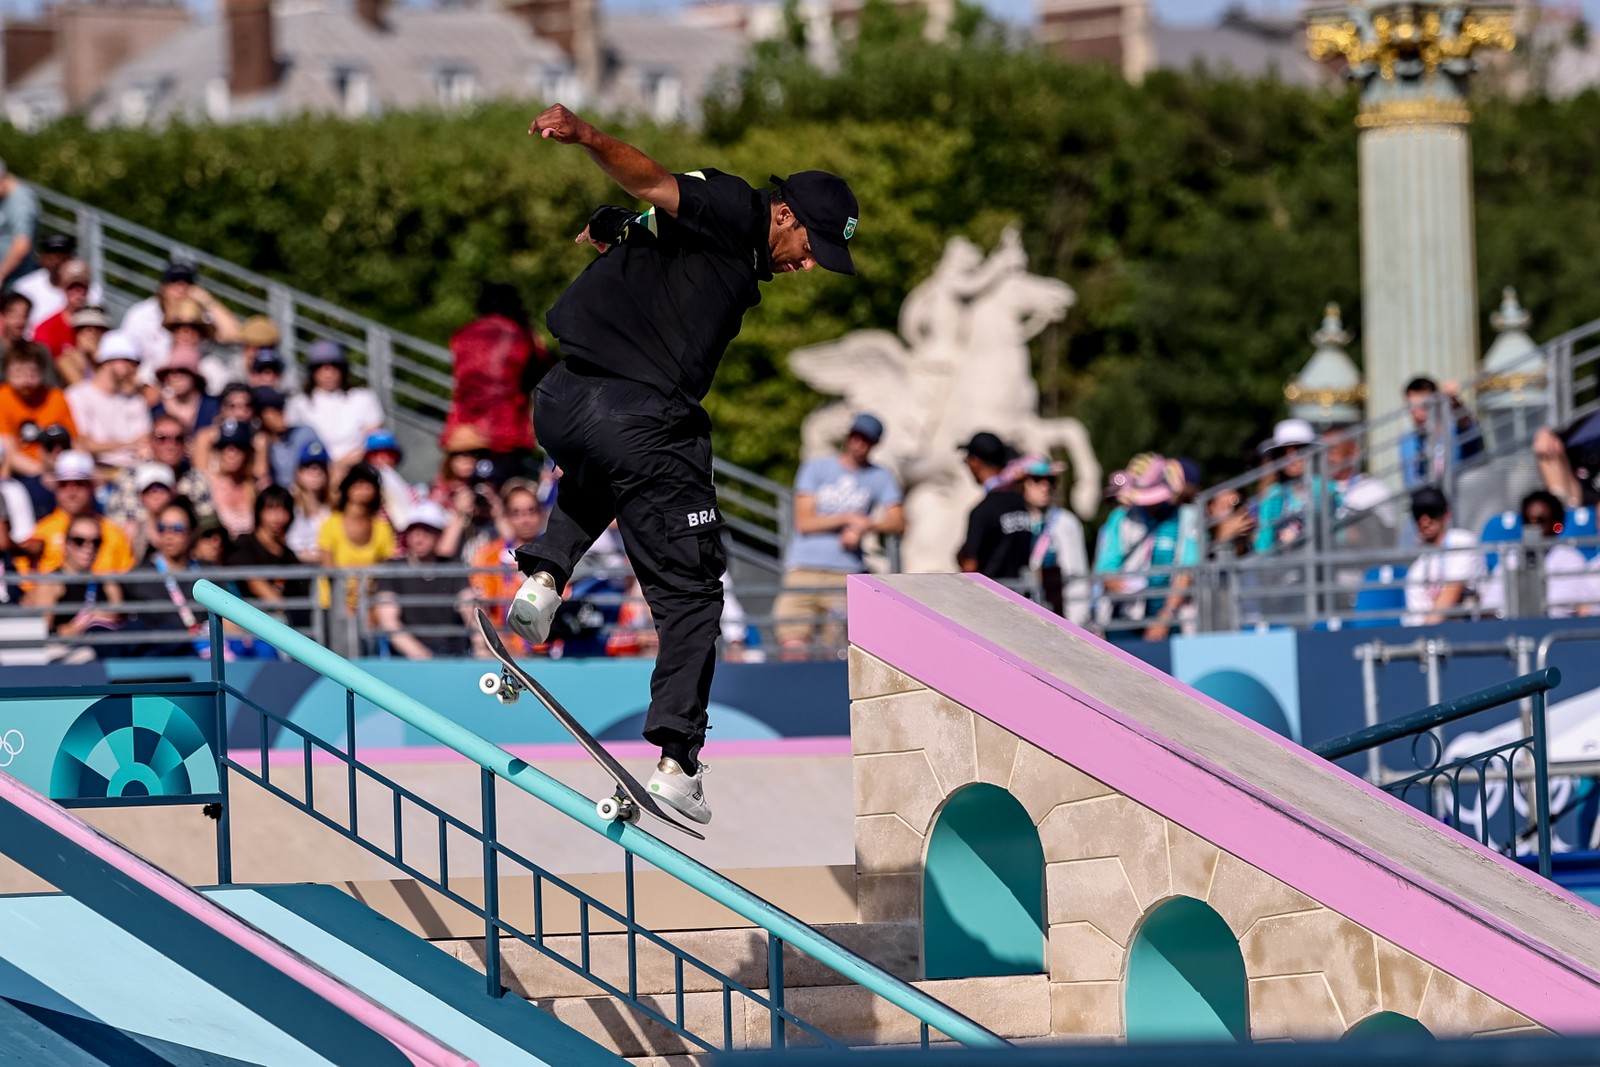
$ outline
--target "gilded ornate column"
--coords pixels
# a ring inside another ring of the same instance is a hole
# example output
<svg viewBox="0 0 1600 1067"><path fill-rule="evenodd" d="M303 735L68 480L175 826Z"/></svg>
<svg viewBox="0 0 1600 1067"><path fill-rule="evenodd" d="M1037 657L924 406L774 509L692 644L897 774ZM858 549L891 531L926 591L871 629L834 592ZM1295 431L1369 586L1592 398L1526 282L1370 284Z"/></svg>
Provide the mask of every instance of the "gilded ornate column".
<svg viewBox="0 0 1600 1067"><path fill-rule="evenodd" d="M1466 88L1479 48L1510 49L1514 44L1511 4L1417 3L1350 4L1312 11L1308 28L1309 52L1315 60L1342 60L1361 87L1359 153L1364 345L1368 419L1380 417L1403 407L1403 385L1417 375L1466 382L1472 379L1478 355L1475 251Z"/></svg>

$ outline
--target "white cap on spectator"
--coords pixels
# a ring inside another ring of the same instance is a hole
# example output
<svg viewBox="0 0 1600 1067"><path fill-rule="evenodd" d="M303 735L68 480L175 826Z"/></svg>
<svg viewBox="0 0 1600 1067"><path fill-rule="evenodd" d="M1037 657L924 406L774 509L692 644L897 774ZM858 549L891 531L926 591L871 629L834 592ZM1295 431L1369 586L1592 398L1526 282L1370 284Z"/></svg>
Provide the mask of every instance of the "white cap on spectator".
<svg viewBox="0 0 1600 1067"><path fill-rule="evenodd" d="M95 466L93 458L87 453L75 450L68 450L61 453L57 459L54 473L57 482L93 481L95 474Z"/></svg>
<svg viewBox="0 0 1600 1067"><path fill-rule="evenodd" d="M135 482L137 492L142 494L146 490L159 484L174 489L176 481L172 468L166 464L151 461L140 464L136 471Z"/></svg>
<svg viewBox="0 0 1600 1067"><path fill-rule="evenodd" d="M1274 451L1289 447L1303 447L1311 445L1316 441L1316 433L1310 422L1304 419L1292 418L1279 421L1275 424L1273 436L1258 447L1258 452L1264 455Z"/></svg>
<svg viewBox="0 0 1600 1067"><path fill-rule="evenodd" d="M141 346L132 334L124 330L111 330L102 337L96 355L96 362L100 364L119 359L140 363L142 359Z"/></svg>
<svg viewBox="0 0 1600 1067"><path fill-rule="evenodd" d="M422 525L441 531L448 525L448 516L444 508L432 500L425 499L411 505L406 528Z"/></svg>

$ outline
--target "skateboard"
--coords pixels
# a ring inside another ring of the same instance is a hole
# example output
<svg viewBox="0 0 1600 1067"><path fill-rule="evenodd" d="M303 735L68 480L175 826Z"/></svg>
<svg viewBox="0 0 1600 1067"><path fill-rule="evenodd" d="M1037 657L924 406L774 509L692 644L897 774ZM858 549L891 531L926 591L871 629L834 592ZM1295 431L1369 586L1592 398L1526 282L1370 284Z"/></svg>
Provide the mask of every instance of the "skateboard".
<svg viewBox="0 0 1600 1067"><path fill-rule="evenodd" d="M704 840L704 836L668 813L640 782L591 736L554 697L511 656L488 616L480 609L476 609L476 623L487 646L502 668L482 674L479 681L480 692L497 698L504 705L513 705L524 691L533 693L537 699L616 783L613 795L596 802L596 812L605 820L637 823L641 811L695 839Z"/></svg>

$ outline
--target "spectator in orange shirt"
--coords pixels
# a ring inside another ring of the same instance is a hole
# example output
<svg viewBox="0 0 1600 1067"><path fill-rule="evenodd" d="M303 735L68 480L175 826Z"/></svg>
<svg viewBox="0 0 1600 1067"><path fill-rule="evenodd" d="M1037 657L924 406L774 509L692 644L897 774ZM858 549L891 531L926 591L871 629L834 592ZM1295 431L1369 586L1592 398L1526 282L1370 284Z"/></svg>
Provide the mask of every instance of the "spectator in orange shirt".
<svg viewBox="0 0 1600 1067"><path fill-rule="evenodd" d="M0 437L11 460L13 475L37 476L45 472L39 437L44 428L59 424L74 438L78 432L63 391L49 386L46 378L49 356L42 348L29 344L12 347L5 360L5 383L0 386Z"/></svg>
<svg viewBox="0 0 1600 1067"><path fill-rule="evenodd" d="M537 536L543 528L545 515L533 483L524 479L512 479L503 485L500 496L504 518L502 535L479 546L469 561L474 568L493 569L493 573L477 574L472 579L473 592L482 607L498 627L503 627L505 609L523 580L512 555L517 546ZM527 652L532 650L520 637L507 634L508 648L514 652Z"/></svg>
<svg viewBox="0 0 1600 1067"><path fill-rule="evenodd" d="M101 528L100 543L92 565L96 574L122 573L132 568L135 563L128 538L117 525L97 513L94 504L96 482L95 465L92 457L81 451L69 450L61 454L56 463L55 474L57 509L38 522L31 538L21 546L23 553L39 571L47 572L59 568L65 557L66 536L74 520L91 515Z"/></svg>

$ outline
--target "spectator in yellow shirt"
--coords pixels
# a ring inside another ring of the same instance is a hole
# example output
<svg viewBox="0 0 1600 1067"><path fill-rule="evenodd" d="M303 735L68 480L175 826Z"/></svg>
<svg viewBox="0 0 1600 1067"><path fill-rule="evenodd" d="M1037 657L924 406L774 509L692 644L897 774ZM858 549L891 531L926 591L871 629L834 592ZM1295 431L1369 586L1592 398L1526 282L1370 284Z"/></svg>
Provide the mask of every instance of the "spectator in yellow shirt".
<svg viewBox="0 0 1600 1067"><path fill-rule="evenodd" d="M322 567L330 569L374 566L392 558L395 547L395 535L390 523L379 515L379 475L371 466L361 463L351 468L340 483L336 508L323 524L317 541ZM347 583L345 614L354 613L358 602L357 583ZM329 584L325 578L321 585L321 605L330 608L332 601Z"/></svg>

